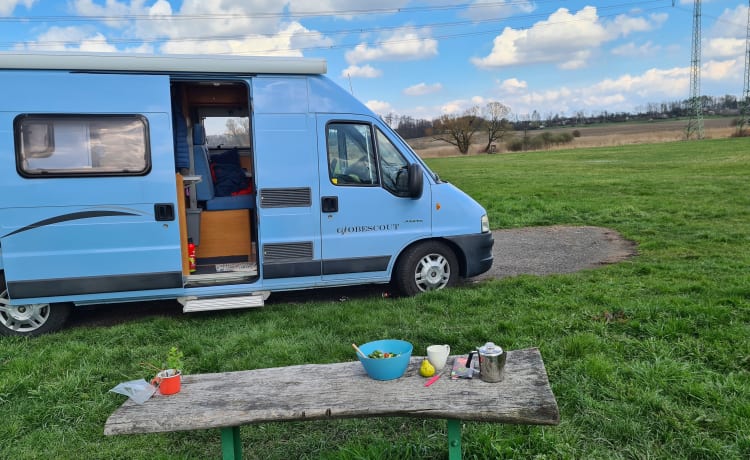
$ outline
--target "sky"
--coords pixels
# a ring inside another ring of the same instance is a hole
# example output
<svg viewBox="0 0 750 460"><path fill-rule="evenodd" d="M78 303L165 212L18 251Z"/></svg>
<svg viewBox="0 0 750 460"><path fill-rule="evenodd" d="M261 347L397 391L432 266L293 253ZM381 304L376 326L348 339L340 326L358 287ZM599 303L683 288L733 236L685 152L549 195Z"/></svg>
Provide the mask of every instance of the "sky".
<svg viewBox="0 0 750 460"><path fill-rule="evenodd" d="M693 40L693 0L626 1L422 0L155 0L0 0L0 50L121 52L159 54L189 53L196 54L273 55L325 58L328 64L328 77L353 94L378 114L430 119L446 114L460 114L472 107L498 101L510 108L510 118L525 119L535 111L544 119L553 115L567 116L646 111L647 104L686 100L690 95L691 48ZM748 20L748 1L731 0L705 0L701 2L701 94L719 97L726 95L743 96Z"/></svg>

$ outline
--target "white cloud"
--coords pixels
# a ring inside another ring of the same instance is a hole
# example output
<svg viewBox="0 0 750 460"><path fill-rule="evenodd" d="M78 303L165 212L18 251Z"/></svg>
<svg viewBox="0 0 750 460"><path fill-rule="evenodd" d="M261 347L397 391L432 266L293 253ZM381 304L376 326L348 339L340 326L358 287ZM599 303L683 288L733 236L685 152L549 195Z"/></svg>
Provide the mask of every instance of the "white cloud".
<svg viewBox="0 0 750 460"><path fill-rule="evenodd" d="M627 36L633 32L642 32L651 30L655 25L644 17L636 17L624 15L619 15L606 25L611 36ZM653 16L650 18L656 22L663 22L666 18L663 16Z"/></svg>
<svg viewBox="0 0 750 460"><path fill-rule="evenodd" d="M75 0L74 7L77 14L85 15L121 17L125 15L148 16L148 19L128 19L110 20L104 23L111 28L123 29L122 35L128 38L135 48L157 48L164 53L220 53L301 56L303 48L332 45L333 41L317 31L311 30L296 21L289 21L282 15L287 4L272 0L224 0L220 2L208 2L201 0L184 0L178 11L173 11L170 3L166 0L158 0L150 6L144 5L144 0L132 0L128 4L114 0L108 0L103 5L90 0ZM209 19L185 19L184 16L198 17L205 16Z"/></svg>
<svg viewBox="0 0 750 460"><path fill-rule="evenodd" d="M502 92L507 93L513 94L527 90L527 81L522 81L515 78L511 78L503 81L499 83L499 87Z"/></svg>
<svg viewBox="0 0 750 460"><path fill-rule="evenodd" d="M123 3L115 1L109 1L104 5L95 4L92 0L74 0L73 5L75 13L82 16L91 16L115 18L130 14L145 14L144 10L140 8L140 5L127 5ZM117 28L124 28L129 25L129 21L124 19L107 19L102 22L110 27Z"/></svg>
<svg viewBox="0 0 750 460"><path fill-rule="evenodd" d="M19 5L23 5L29 10L37 0L0 0L0 16L8 16L12 14L15 9Z"/></svg>
<svg viewBox="0 0 750 460"><path fill-rule="evenodd" d="M488 100L481 96L474 96L468 99L459 99L450 101L443 104L439 107L440 114L460 114L475 106L480 106L486 103Z"/></svg>
<svg viewBox="0 0 750 460"><path fill-rule="evenodd" d="M376 100L368 100L365 104L368 108L377 114L381 115L385 115L393 111L391 104L387 102Z"/></svg>
<svg viewBox="0 0 750 460"><path fill-rule="evenodd" d="M410 0L380 0L375 3L370 0L316 0L314 3L309 0L292 0L287 2L289 6L290 13L299 14L307 13L312 11L317 12L349 12L349 14L332 14L329 16L344 19L352 19L359 16L366 15L370 16L379 12L386 14L389 12L395 12L396 9L407 5Z"/></svg>
<svg viewBox="0 0 750 460"><path fill-rule="evenodd" d="M704 43L702 49L702 57L710 59L744 59L745 50L746 34L747 29L745 20L748 16L748 5L738 5L733 9L725 9L719 18L715 21L713 26L704 35Z"/></svg>
<svg viewBox="0 0 750 460"><path fill-rule="evenodd" d="M642 57L653 56L661 50L660 46L655 46L650 40L645 43L637 46L633 41L612 49L611 53L616 56L631 57Z"/></svg>
<svg viewBox="0 0 750 460"><path fill-rule="evenodd" d="M418 96L436 93L442 90L442 84L438 83L431 84L429 85L423 82L414 85L406 88L402 91L405 95L414 96Z"/></svg>
<svg viewBox="0 0 750 460"><path fill-rule="evenodd" d="M459 113L463 111L470 106L468 101L464 100L456 100L445 103L440 108L441 114L446 114Z"/></svg>
<svg viewBox="0 0 750 460"><path fill-rule="evenodd" d="M316 32L310 31L297 22L283 25L277 34L269 35L248 34L235 39L192 40L172 39L166 41L160 48L164 53L227 54L302 56L302 53L299 49L298 41L303 40L307 46L326 46L330 44L329 40Z"/></svg>
<svg viewBox="0 0 750 460"><path fill-rule="evenodd" d="M712 60L704 63L701 67L701 79L717 81L728 80L734 80L738 82L741 80L741 77L744 73L744 60L738 59L728 59L730 60L718 61Z"/></svg>
<svg viewBox="0 0 750 460"><path fill-rule="evenodd" d="M515 1L479 0L474 0L461 15L470 19L480 21L489 18L507 18L512 16L516 13L529 13L535 10L535 5L530 1Z"/></svg>
<svg viewBox="0 0 750 460"><path fill-rule="evenodd" d="M748 6L746 2L744 5L739 4L733 9L726 8L719 18L715 21L713 26L706 33L704 30L704 35L710 37L730 37L744 40L746 37L746 20L748 16Z"/></svg>
<svg viewBox="0 0 750 460"><path fill-rule="evenodd" d="M78 50L92 52L112 52L117 51L115 46L107 42L107 38L99 32L94 31L88 27L52 27L39 36L37 41L26 41L20 48L35 51L71 51Z"/></svg>
<svg viewBox="0 0 750 460"><path fill-rule="evenodd" d="M538 90L527 88L514 82L508 84L507 80L498 84L498 92L502 97L500 101L513 108L515 114L524 114L541 108L555 112L569 112L581 110L592 111L606 110L611 112L635 110L637 106L656 101L673 100L683 100L689 92L689 67L668 69L649 69L640 74L625 74L615 78L608 78L591 85L574 88L566 86L548 90ZM731 71L731 66L717 63L710 65L703 65L702 74L722 75ZM518 86L519 90L514 91Z"/></svg>
<svg viewBox="0 0 750 460"><path fill-rule="evenodd" d="M746 40L744 39L726 37L709 39L706 44L702 47L702 57L717 58L736 58L741 56L745 53Z"/></svg>
<svg viewBox="0 0 750 460"><path fill-rule="evenodd" d="M345 56L348 63L355 64L367 61L419 60L436 56L438 52L438 42L429 37L429 30L423 29L419 30L407 27L380 38L377 45L371 46L365 43L361 43L351 50L347 52Z"/></svg>
<svg viewBox="0 0 750 460"><path fill-rule="evenodd" d="M346 78L350 77L371 78L376 78L382 76L382 71L373 67L369 65L359 66L355 65L351 65L342 71L341 76Z"/></svg>
<svg viewBox="0 0 750 460"><path fill-rule="evenodd" d="M546 20L538 22L528 29L518 30L507 27L494 39L492 52L484 58L475 58L471 60L477 67L484 68L500 67L522 63L527 64L545 62L565 62L571 59L578 60L585 58L590 49L597 46L608 38L605 28L600 24L595 7L588 6L573 15L565 8L560 8Z"/></svg>
<svg viewBox="0 0 750 460"><path fill-rule="evenodd" d="M681 97L687 94L689 85L689 68L659 69L650 69L639 75L625 74L616 79L606 79L584 90L594 94L609 94L617 92L634 93L642 97L658 95L658 98L669 97Z"/></svg>
<svg viewBox="0 0 750 460"><path fill-rule="evenodd" d="M648 18L619 15L609 22L603 21L599 18L596 7L587 6L572 14L567 8L561 8L551 14L547 20L540 21L527 29L515 29L507 27L493 40L493 48L489 55L482 58L474 58L470 61L477 67L487 69L521 64L556 63L560 69L576 69L585 66L595 50L605 43L633 32L651 30L666 19L660 15L652 15Z"/></svg>

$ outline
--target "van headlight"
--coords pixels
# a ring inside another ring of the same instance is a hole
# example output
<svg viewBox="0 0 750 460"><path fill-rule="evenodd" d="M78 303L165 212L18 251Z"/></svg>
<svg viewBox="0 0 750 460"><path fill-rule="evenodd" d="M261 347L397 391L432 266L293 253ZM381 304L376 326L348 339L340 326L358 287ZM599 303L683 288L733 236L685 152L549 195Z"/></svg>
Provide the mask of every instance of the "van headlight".
<svg viewBox="0 0 750 460"><path fill-rule="evenodd" d="M488 216L486 214L481 217L481 231L482 233L486 233L490 231L490 228Z"/></svg>

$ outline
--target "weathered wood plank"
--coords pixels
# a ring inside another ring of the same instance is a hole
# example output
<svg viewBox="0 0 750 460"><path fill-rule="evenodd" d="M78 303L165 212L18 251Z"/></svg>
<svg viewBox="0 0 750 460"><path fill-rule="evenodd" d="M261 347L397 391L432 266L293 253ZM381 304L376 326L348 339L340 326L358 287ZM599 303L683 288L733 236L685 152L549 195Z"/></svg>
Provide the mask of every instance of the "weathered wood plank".
<svg viewBox="0 0 750 460"><path fill-rule="evenodd" d="M169 396L156 395L144 404L138 405L128 400L108 418L103 432L107 435L179 431L225 427L271 421L291 421L359 417L399 416L487 421L507 423L554 425L559 423L558 407L550 387L542 359L537 348L508 352L504 381L497 383L484 383L479 378L451 380L449 364L441 371L442 377L430 387L424 387L425 380L416 373L422 358L413 356L406 374L398 380L378 381L369 378L358 361L330 364L316 364L244 371L184 376L181 393Z"/></svg>

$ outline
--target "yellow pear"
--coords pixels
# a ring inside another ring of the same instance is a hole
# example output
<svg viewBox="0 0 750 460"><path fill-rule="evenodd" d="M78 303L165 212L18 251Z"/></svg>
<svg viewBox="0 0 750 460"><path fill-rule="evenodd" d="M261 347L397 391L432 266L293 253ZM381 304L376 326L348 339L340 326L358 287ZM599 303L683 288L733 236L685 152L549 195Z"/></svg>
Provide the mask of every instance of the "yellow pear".
<svg viewBox="0 0 750 460"><path fill-rule="evenodd" d="M423 360L419 369L419 374L424 377L430 377L434 375L435 374L435 370L434 366L430 363L428 359L423 359Z"/></svg>

